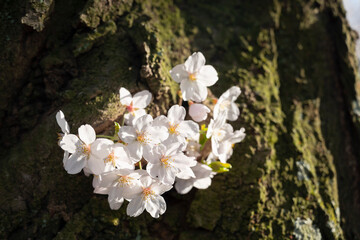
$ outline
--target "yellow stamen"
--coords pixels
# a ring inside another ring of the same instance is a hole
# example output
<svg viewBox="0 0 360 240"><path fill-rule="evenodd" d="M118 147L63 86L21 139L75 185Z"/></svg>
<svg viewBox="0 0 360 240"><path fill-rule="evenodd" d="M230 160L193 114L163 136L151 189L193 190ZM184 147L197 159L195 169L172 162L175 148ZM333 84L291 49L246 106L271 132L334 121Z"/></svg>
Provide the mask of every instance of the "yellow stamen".
<svg viewBox="0 0 360 240"><path fill-rule="evenodd" d="M146 143L147 140L145 134L142 132L138 133L140 132L137 132L137 141L141 143Z"/></svg>
<svg viewBox="0 0 360 240"><path fill-rule="evenodd" d="M90 155L91 151L91 146L90 145L82 144L82 150L83 154L84 154L88 156Z"/></svg>
<svg viewBox="0 0 360 240"><path fill-rule="evenodd" d="M170 134L178 134L178 132L176 130L178 126L178 124L174 124L173 126L171 123L168 129Z"/></svg>
<svg viewBox="0 0 360 240"><path fill-rule="evenodd" d="M114 153L114 151L112 151L108 156L108 157L104 159L105 164L106 163L111 162L114 167L116 166L115 158Z"/></svg>
<svg viewBox="0 0 360 240"><path fill-rule="evenodd" d="M163 156L160 160L163 165L165 165L165 169L166 168L170 166L172 165L170 165L171 159L169 157L165 156Z"/></svg>
<svg viewBox="0 0 360 240"><path fill-rule="evenodd" d="M146 200L156 194L155 193L155 192L151 190L151 187L146 187L148 188L143 188L143 198Z"/></svg>
<svg viewBox="0 0 360 240"><path fill-rule="evenodd" d="M118 181L122 187L127 186L129 186L131 183L133 179L133 178L126 175L124 176L120 176L118 179Z"/></svg>
<svg viewBox="0 0 360 240"><path fill-rule="evenodd" d="M192 73L189 74L189 78L191 81L195 81L196 79L196 74Z"/></svg>

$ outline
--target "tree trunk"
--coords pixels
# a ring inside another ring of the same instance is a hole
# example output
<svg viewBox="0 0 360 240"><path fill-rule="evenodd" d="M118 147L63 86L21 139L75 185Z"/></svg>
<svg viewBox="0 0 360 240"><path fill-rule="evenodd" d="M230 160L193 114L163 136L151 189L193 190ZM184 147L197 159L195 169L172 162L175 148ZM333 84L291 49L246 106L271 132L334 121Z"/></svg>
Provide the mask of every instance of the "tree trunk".
<svg viewBox="0 0 360 240"><path fill-rule="evenodd" d="M0 239L7 239L231 239L290 239L294 238L319 239L360 239L360 104L358 100L359 90L354 43L356 36L349 28L341 2L336 0L212 1L72 0L64 1L46 0L12 1L0 1L0 128L1 132L0 217ZM179 195L173 190L163 195L167 202L167 210L160 219L153 219L147 212L134 219L126 216L124 205L118 212L110 210L106 196L92 194L91 178L82 174L68 175L63 168L62 151L57 145L57 134L60 130L55 122L55 113L62 108L74 134L82 123L90 123L99 134L113 132L113 121L121 119L124 109L120 106L118 92L121 86L135 92L141 89L150 89L155 98L149 110L154 114L163 113L175 102L178 85L170 79L169 71L174 65L182 63L194 50L203 52L208 62L218 70L220 80L211 89L217 97L232 85L239 85L243 91L239 100L241 112L240 120L233 124L235 129L245 127L247 135L244 141L236 146L230 162L233 166L230 172L214 176L211 188L204 190L192 190L188 195Z"/></svg>

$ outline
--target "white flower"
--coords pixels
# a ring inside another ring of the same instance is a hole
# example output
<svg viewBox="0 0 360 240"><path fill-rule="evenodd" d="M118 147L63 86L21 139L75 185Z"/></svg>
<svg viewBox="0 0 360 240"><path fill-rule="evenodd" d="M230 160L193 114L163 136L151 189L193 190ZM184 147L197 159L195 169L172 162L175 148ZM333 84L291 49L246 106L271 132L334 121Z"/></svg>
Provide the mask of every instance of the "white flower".
<svg viewBox="0 0 360 240"><path fill-rule="evenodd" d="M192 118L194 121L199 122L206 120L208 113L210 113L210 109L206 106L202 104L198 104L194 103L195 104L191 104L189 108L189 114Z"/></svg>
<svg viewBox="0 0 360 240"><path fill-rule="evenodd" d="M103 172L105 165L101 155L97 155L97 147L106 139L96 139L96 134L94 129L90 125L86 124L87 125L83 125L78 129L79 137L73 134L69 134L65 135L61 141L60 145L63 150L67 151L72 154L69 158L65 163L64 167L66 171L70 174L75 174L81 171L86 166L92 173L97 175Z"/></svg>
<svg viewBox="0 0 360 240"><path fill-rule="evenodd" d="M56 116L56 120L63 133L64 134L57 134L59 135L59 139L58 144L60 147L60 143L64 135L69 134L70 132L70 128L68 123L66 120L64 115L62 111L61 110L57 112ZM64 166L66 164L64 163L68 160L69 156L69 152L68 151L64 151L63 162Z"/></svg>
<svg viewBox="0 0 360 240"><path fill-rule="evenodd" d="M169 109L167 117L161 115L155 119L153 125L156 126L162 126L167 128L169 135L168 139L166 140L168 143L179 142L183 143L185 148L186 144L186 138L190 138L199 133L199 128L198 124L190 120L184 121L186 115L186 111L184 107L178 105L174 105Z"/></svg>
<svg viewBox="0 0 360 240"><path fill-rule="evenodd" d="M225 113L226 115L226 119L233 121L237 120L240 113L239 109L236 104L235 102L238 97L241 93L241 91L239 87L235 86L233 86L221 95L221 96L218 100L214 108L214 119L217 119L220 114Z"/></svg>
<svg viewBox="0 0 360 240"><path fill-rule="evenodd" d="M230 134L227 138L223 140L217 149L217 155L222 163L226 163L233 153L233 148L235 143L241 142L245 137L246 136L244 127Z"/></svg>
<svg viewBox="0 0 360 240"><path fill-rule="evenodd" d="M178 173L182 172L190 177L195 177L193 172L190 167L195 166L196 162L194 158L185 156L181 150L181 143L173 143L168 145L160 144L154 147L152 153L148 157L148 163L146 169L149 175L154 178L158 178L161 183L170 185L174 184L175 178Z"/></svg>
<svg viewBox="0 0 360 240"><path fill-rule="evenodd" d="M170 72L171 76L176 82L180 83L180 87L182 92L183 99L186 101L191 100L198 102L203 102L206 98L208 93L206 88L215 84L218 80L218 76L216 71L213 66L209 65L205 65L205 58L201 52L197 52L190 55L184 64L180 64L174 67Z"/></svg>
<svg viewBox="0 0 360 240"><path fill-rule="evenodd" d="M221 148L221 143L226 139L230 137L233 132L233 129L231 125L227 123L225 123L225 114L223 113L216 119L215 120L211 119L208 128L206 136L208 138L212 137L211 138L212 152L217 156L219 156L219 148Z"/></svg>
<svg viewBox="0 0 360 240"><path fill-rule="evenodd" d="M197 163L197 165L193 167L192 168L193 171L195 175L195 178L182 179L178 178L176 179L175 188L179 194L185 194L189 192L193 187L200 189L204 189L208 188L211 184L211 179L215 174L210 167L206 165L201 163Z"/></svg>
<svg viewBox="0 0 360 240"><path fill-rule="evenodd" d="M125 126L121 127L118 134L121 140L128 144L127 147L130 153L130 155L138 161L142 158L143 154L144 154L145 159L147 154L150 152L153 145L157 144L163 141L168 138L168 133L166 128L162 126L152 126L153 118L147 114L137 119L133 127L131 126Z"/></svg>
<svg viewBox="0 0 360 240"><path fill-rule="evenodd" d="M111 171L115 169L115 168L122 169L134 169L134 163L133 159L129 156L129 154L128 150L126 146L120 143L114 143L113 141L106 139L104 139L98 147L97 152L98 150L98 155L105 156L104 161L106 165L104 171L105 172Z"/></svg>
<svg viewBox="0 0 360 240"><path fill-rule="evenodd" d="M199 133L192 138L188 138L187 141L188 142L185 151L187 156L198 158L201 154L200 152L201 144L199 142Z"/></svg>
<svg viewBox="0 0 360 240"><path fill-rule="evenodd" d="M131 93L126 89L121 87L119 91L120 95L120 103L125 106L126 106L127 112L129 112L124 115L125 123L128 125L133 125L137 118L138 118L146 114L146 111L143 109L148 106L151 101L152 97L152 95L149 91L145 90L137 93L132 97Z"/></svg>
<svg viewBox="0 0 360 240"><path fill-rule="evenodd" d="M101 174L99 177L99 181L95 189L96 193L103 193L108 194L108 201L111 209L116 210L120 208L125 198L125 199L129 199L133 198L136 194L142 190L141 183L139 180L143 172L126 169L117 170L119 169L113 171Z"/></svg>
<svg viewBox="0 0 360 240"><path fill-rule="evenodd" d="M166 203L164 199L161 195L165 192L170 190L173 187L170 185L164 185L148 176L140 178L140 181L142 185L142 189L136 193L136 194L131 200L127 208L127 213L129 216L136 217L140 215L145 209L150 213L152 217L157 218L166 211Z"/></svg>

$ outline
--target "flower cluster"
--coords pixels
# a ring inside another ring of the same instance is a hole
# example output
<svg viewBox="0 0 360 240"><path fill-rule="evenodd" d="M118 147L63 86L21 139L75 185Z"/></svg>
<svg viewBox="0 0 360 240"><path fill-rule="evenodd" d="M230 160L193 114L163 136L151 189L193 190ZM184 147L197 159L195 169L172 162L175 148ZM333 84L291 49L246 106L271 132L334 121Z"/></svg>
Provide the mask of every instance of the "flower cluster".
<svg viewBox="0 0 360 240"><path fill-rule="evenodd" d="M241 92L239 87L232 87L221 95L214 106L207 106L202 102L207 99L208 93L207 87L214 85L219 78L214 67L205 64L205 59L202 53L198 52L188 58L185 63L175 66L170 72L173 79L180 84L182 100L189 101L189 115L194 120L187 120L185 107L178 105L174 105L168 110L167 115L161 115L155 118L145 112L146 107L150 104L152 97L151 93L145 90L137 93L133 96L126 88L120 88L120 102L126 109L126 113L123 117L124 124L115 123L115 132L113 136L96 135L94 128L87 124L80 126L77 135L70 133L70 128L62 111L57 112L56 119L62 131L59 135L59 145L64 151L63 165L68 174L77 174L83 170L86 175L94 174L93 185L95 193L108 195L108 201L111 209L119 209L125 200L129 202L127 206L127 215L136 217L146 209L155 219L166 211L166 202L161 195L175 186L176 191L181 194L186 194L194 187L200 189L207 189L211 184L211 179L215 174L228 171L232 166L226 162L232 154L234 144L243 140L245 136L244 129L234 131L232 126L225 120L236 121L240 113L235 101ZM213 108L212 117L207 127L206 122L210 113ZM198 122L203 122L200 128Z"/></svg>

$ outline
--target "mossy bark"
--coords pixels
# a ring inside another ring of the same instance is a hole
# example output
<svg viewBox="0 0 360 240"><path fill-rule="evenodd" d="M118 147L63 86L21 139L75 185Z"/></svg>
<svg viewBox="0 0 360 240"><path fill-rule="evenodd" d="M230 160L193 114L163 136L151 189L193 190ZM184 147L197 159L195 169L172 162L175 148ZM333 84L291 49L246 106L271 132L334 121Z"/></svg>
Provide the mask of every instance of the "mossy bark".
<svg viewBox="0 0 360 240"><path fill-rule="evenodd" d="M1 122L0 239L87 239L293 239L297 219L312 219L312 223L296 229L297 234L316 240L318 230L324 239L360 239L360 156L359 87L354 46L355 34L349 29L341 2L335 0L283 1L165 1L118 0L18 1L0 1L0 118ZM242 94L238 101L241 109L240 120L233 124L235 128L245 127L248 137L236 146L230 162L233 167L229 173L216 175L208 190L192 190L188 195L180 196L173 190L164 195L167 202L167 212L159 219L153 219L146 213L136 218L126 217L124 205L119 211L110 211L106 196L92 194L91 177L65 174L62 164L62 152L57 145L55 114L60 108L64 112L73 132L82 124L91 123L99 134L111 132L113 121L120 120L124 111L118 100L118 89L123 86L134 92L147 88L156 96L149 110L155 115L163 112L176 101L178 86L169 77L169 70L195 51L202 51L208 60L218 71L220 80L211 90L218 96L232 85L241 86Z"/></svg>

